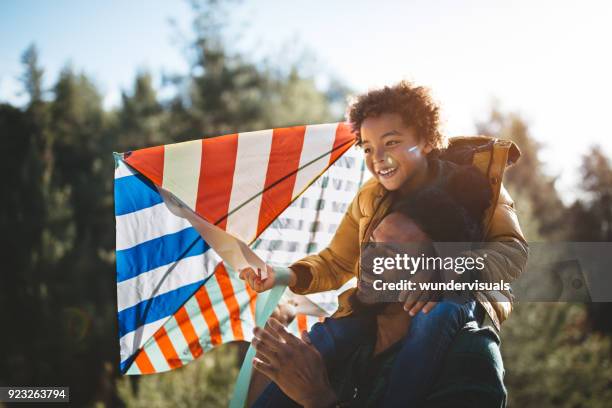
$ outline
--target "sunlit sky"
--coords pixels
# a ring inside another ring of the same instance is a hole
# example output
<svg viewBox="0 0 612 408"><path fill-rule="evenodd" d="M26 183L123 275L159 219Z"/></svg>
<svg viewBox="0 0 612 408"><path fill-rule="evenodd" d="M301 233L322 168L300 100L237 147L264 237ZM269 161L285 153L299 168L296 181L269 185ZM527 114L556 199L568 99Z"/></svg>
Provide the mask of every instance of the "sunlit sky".
<svg viewBox="0 0 612 408"><path fill-rule="evenodd" d="M533 136L545 145L541 157L551 175L559 176L558 186L568 201L575 196L580 156L593 144L600 144L612 158L612 131L609 125L612 95L612 1L452 1L274 1L263 0L254 2L234 2L228 17L232 47L257 58L268 57L281 67L305 55L315 56L307 65L307 71L317 74L321 84L330 76L340 78L358 92L406 78L430 87L443 108L444 130L447 135L474 134L474 122L486 117L493 100L497 100L501 110L519 112L528 122ZM187 2L156 0L146 1L6 0L0 3L0 101L23 103L23 96L19 96L20 53L33 41L39 47L48 87L56 80L59 70L68 62L92 77L103 93L106 108L118 105L121 89L129 89L138 70L149 69L160 84L162 72L186 72L188 66L180 49L180 38L167 20L172 17L188 33L191 13Z"/></svg>

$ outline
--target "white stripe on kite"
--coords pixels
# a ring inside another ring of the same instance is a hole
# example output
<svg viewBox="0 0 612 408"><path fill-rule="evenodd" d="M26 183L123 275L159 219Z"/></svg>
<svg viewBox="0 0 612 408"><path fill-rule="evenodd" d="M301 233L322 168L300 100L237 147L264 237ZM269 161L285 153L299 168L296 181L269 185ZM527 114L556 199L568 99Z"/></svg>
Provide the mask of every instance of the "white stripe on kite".
<svg viewBox="0 0 612 408"><path fill-rule="evenodd" d="M164 166L162 187L167 190L172 192L189 207L195 210L198 190L202 152L202 140L192 141L168 145L165 146L164 155Z"/></svg>
<svg viewBox="0 0 612 408"><path fill-rule="evenodd" d="M235 340L230 322L230 312L224 300L224 297L218 280L218 276L216 273L206 284L207 291L214 311L219 323L221 337L222 339L222 343L226 343Z"/></svg>
<svg viewBox="0 0 612 408"><path fill-rule="evenodd" d="M115 170L115 174L114 178L117 179L124 177L131 176L137 174L121 160L117 160L118 165L116 169Z"/></svg>
<svg viewBox="0 0 612 408"><path fill-rule="evenodd" d="M121 362L125 361L144 345L144 343L168 320L168 316L158 320L144 325L131 332L126 334L119 339L120 347L120 356Z"/></svg>
<svg viewBox="0 0 612 408"><path fill-rule="evenodd" d="M319 175L329 163L331 152L333 148L336 136L337 123L334 124L310 125L306 127L302 151L300 159L299 168L302 168L297 174L296 180L292 196L293 199L305 189L309 182ZM302 167L324 154L327 153L316 161L303 168Z"/></svg>
<svg viewBox="0 0 612 408"><path fill-rule="evenodd" d="M194 296L186 302L184 306L195 332L198 335L203 351L205 351L211 347L210 340L210 333L206 322L202 314L197 298Z"/></svg>
<svg viewBox="0 0 612 408"><path fill-rule="evenodd" d="M228 217L226 230L244 241L248 244L255 237L258 224L263 189L264 189L271 149L273 130L259 131L239 134L235 169L229 207L230 211L234 211L237 207L242 206Z"/></svg>
<svg viewBox="0 0 612 408"><path fill-rule="evenodd" d="M180 359L183 366L194 359L188 344L180 328L176 319L173 316L164 326L169 339L177 353L177 354Z"/></svg>
<svg viewBox="0 0 612 408"><path fill-rule="evenodd" d="M164 235L175 233L192 226L187 220L171 213L164 202L158 204L132 213L116 216L116 226L117 230L116 239L116 251L127 249L152 239L158 238Z"/></svg>
<svg viewBox="0 0 612 408"><path fill-rule="evenodd" d="M145 348L148 357L152 364L154 368L154 372L162 372L170 370L168 363L154 338L152 336Z"/></svg>

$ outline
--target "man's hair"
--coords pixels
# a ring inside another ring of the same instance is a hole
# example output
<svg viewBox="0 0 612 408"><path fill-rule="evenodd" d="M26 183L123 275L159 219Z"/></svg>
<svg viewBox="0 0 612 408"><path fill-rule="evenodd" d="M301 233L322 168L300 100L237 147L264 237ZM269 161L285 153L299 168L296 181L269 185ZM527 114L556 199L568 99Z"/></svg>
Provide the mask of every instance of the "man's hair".
<svg viewBox="0 0 612 408"><path fill-rule="evenodd" d="M398 212L408 217L419 226L432 242L462 242L467 243L483 241L483 219L486 211L490 205L492 197L492 189L486 177L476 168L470 165L454 165L447 178L440 183L428 186L411 195L397 201L391 208L391 212ZM364 303L354 292L348 299L351 306L356 312L366 315L374 316L382 311L389 304L384 302Z"/></svg>
<svg viewBox="0 0 612 408"><path fill-rule="evenodd" d="M404 80L394 85L372 90L355 98L350 104L347 114L347 118L356 137L357 145L362 144L360 129L364 120L369 117L375 117L388 113L396 113L400 115L405 125L414 127L420 140L425 140L433 149L440 149L446 147L447 142L445 137L439 131L440 122L438 105L432 99L427 88L420 86L416 86L408 81Z"/></svg>
<svg viewBox="0 0 612 408"><path fill-rule="evenodd" d="M487 179L474 166L457 166L443 183L426 187L404 199L399 201L392 207L392 211L397 211L409 217L435 242L478 242L483 240L483 220L485 212L489 208L492 196L492 191Z"/></svg>

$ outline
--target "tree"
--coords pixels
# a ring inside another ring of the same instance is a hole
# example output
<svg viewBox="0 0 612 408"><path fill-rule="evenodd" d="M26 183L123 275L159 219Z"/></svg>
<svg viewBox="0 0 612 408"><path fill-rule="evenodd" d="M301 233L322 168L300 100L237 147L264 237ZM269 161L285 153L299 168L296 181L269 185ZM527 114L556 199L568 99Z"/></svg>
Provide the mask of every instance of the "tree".
<svg viewBox="0 0 612 408"><path fill-rule="evenodd" d="M593 146L588 153L584 156L581 168L582 176L582 189L589 195L587 205L589 214L597 220L597 226L593 225L591 241L604 241L608 242L612 241L612 169L609 159L602 153L602 149L598 146Z"/></svg>
<svg viewBox="0 0 612 408"><path fill-rule="evenodd" d="M170 140L163 132L163 125L166 118L162 105L157 99L157 92L153 86L151 74L147 72L141 72L136 77L131 95L126 92L122 92L122 103L118 113L118 122L116 125L117 130L114 134L115 140L115 148L119 151L126 151L132 149L137 146L142 147L163 144Z"/></svg>
<svg viewBox="0 0 612 408"><path fill-rule="evenodd" d="M325 94L317 89L312 78L301 77L297 65L283 71L267 64L249 61L245 56L228 50L224 29L225 7L220 1L205 1L192 1L195 16L193 22L193 37L187 55L191 67L189 75L176 75L168 79L178 88L178 94L170 103L171 116L167 128L173 140L186 140L229 133L309 123L327 122L335 119Z"/></svg>
<svg viewBox="0 0 612 408"><path fill-rule="evenodd" d="M569 236L569 240L588 242L612 242L612 167L609 160L603 153L601 147L594 146L583 156L581 168L582 177L581 188L585 194L585 198L576 200L569 210L567 219L571 227ZM612 303L593 303L588 305L589 319L593 330L612 336L612 321L610 317L612 313Z"/></svg>
<svg viewBox="0 0 612 408"><path fill-rule="evenodd" d="M0 383L19 385L67 385L71 387L71 402L84 406L96 399L110 406L121 406L115 387L118 373L118 356L113 207L113 152L231 132L335 120L326 93L316 88L313 78L301 74L298 63L287 70L265 63L251 61L248 56L229 51L223 32L222 3L215 1L194 1L194 37L190 44L190 72L175 75L170 83L176 90L176 96L166 101L159 99L150 74L143 72L136 76L132 90L122 92L122 106L110 112L104 111L99 91L87 75L66 65L50 90L45 92L42 82L44 70L39 66L37 49L32 45L23 54L23 86L30 100L23 108L0 104L0 141L3 157L0 167L8 177L4 182L8 197L1 202L0 222L4 272L0 276L0 322L6 330L0 338L0 346L7 356L0 360ZM194 371L209 387L194 391L192 396L206 403L225 405L231 389L237 361L232 345L214 351L190 368L142 382L142 392L153 395L153 390L168 390L168 394L181 393ZM125 381L118 381L125 403L134 403L135 399L148 400L146 395L124 389ZM338 96L342 87L337 83L333 94ZM175 395L168 403L180 402L181 398Z"/></svg>
<svg viewBox="0 0 612 408"><path fill-rule="evenodd" d="M527 123L518 115L513 113L502 113L497 107L493 107L487 120L477 124L478 133L514 141L521 151L520 164L512 167L505 173L504 182L513 195L529 201L534 221L538 223L538 235L549 238L562 238L566 233L564 226L565 207L555 187L555 179L545 174L542 163L538 156L541 145L530 134Z"/></svg>
<svg viewBox="0 0 612 408"><path fill-rule="evenodd" d="M21 78L21 80L24 86L25 90L29 97L29 103L31 104L42 101L43 91L43 87L42 82L44 71L39 65L38 56L38 49L33 43L23 52L21 59L22 64L25 66L25 70Z"/></svg>

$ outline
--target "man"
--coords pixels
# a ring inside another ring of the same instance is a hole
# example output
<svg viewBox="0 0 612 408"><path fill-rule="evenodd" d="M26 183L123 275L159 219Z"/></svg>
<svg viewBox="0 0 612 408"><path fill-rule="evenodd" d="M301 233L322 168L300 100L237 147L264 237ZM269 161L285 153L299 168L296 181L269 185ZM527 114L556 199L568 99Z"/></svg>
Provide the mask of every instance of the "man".
<svg viewBox="0 0 612 408"><path fill-rule="evenodd" d="M467 310L462 317L445 313L438 306L428 320L408 320L401 303L376 304L367 302L367 286L360 284L351 299L356 316L337 319L331 318L313 327L310 335L304 333L300 340L285 331L277 320L271 320L265 329L256 329L253 344L259 354L253 366L274 381L256 402L255 407L335 406L459 406L461 400L469 406L497 407L505 405L505 393L501 360L497 346L498 339L492 331L485 329L478 330L475 320L466 325L467 315L473 311L473 301L451 306L444 304L450 310ZM451 241L471 240L477 235L480 212L487 207L477 200L470 207L478 217L472 217L458 201L439 188L429 188L419 193L406 205L398 206L401 212L394 212L385 217L373 232L375 242L402 242L419 244L406 246L404 252L416 258L423 249L431 253L432 241L444 239ZM419 342L441 354L440 359L425 350L417 352ZM426 211L433 198L437 198L437 212ZM392 279L398 281L404 276L404 272L392 272ZM419 328L407 335L411 325L418 322ZM425 334L432 328L439 331L436 336ZM423 397L409 399L408 397L425 392ZM403 357L401 371L397 373L398 363ZM423 353L427 358L422 362L418 353ZM434 368L432 377L425 373ZM489 197L483 194L482 199L488 202ZM472 318L480 321L483 314Z"/></svg>

